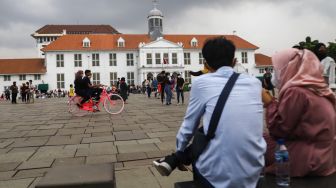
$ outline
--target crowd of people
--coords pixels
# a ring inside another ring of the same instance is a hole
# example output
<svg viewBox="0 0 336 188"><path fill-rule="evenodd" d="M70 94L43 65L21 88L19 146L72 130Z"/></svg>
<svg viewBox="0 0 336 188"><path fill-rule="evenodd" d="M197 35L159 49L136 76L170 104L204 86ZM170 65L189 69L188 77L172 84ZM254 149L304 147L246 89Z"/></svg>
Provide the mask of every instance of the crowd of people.
<svg viewBox="0 0 336 188"><path fill-rule="evenodd" d="M154 94L154 98L156 98L161 99L161 103L163 104L170 105L172 104L172 99L176 97L174 97L174 92L176 92L177 104L178 105L183 105L184 103L184 95L185 85L187 84L180 74L172 75L169 74L171 73L166 73L164 70L154 78L149 78L143 81L142 84L142 93L147 94L147 98L151 98L153 92Z"/></svg>
<svg viewBox="0 0 336 188"><path fill-rule="evenodd" d="M183 165L193 165L194 180L199 182L204 187L236 187L255 188L261 174L266 173L274 174L276 169L274 153L277 139L285 140L285 144L288 149L290 162L290 176L294 177L315 176L327 176L336 172L336 96L328 86L334 75L335 61L328 57L328 69L323 61L326 57L324 49L319 49L317 55L306 49L291 48L277 53L271 58L275 70L272 76L268 69L262 84L257 78L242 74L234 73L235 59L235 45L224 37L219 37L208 40L204 45L202 51L209 74L201 73L199 77L194 78L191 90L189 103L184 120L177 134L177 152L152 162L161 175L168 176L176 167L183 171ZM229 96L221 109L216 107L222 102L225 95ZM278 90L278 97L270 94L274 87ZM228 83L234 84L230 92L226 88ZM266 130L264 130L264 109L266 113ZM201 119L203 127L198 129ZM231 81L234 77L238 77L235 82ZM199 147L205 143L205 147Z"/></svg>
<svg viewBox="0 0 336 188"><path fill-rule="evenodd" d="M1 94L0 99L2 100L11 101L12 104L17 104L18 93L20 95L19 98L21 99L22 103L29 103L29 102L34 100L34 96L35 96L37 91L34 85L33 84L32 80L27 81L29 82L22 83L21 87L20 85L19 87L14 80L13 84L8 88L7 88L3 94Z"/></svg>

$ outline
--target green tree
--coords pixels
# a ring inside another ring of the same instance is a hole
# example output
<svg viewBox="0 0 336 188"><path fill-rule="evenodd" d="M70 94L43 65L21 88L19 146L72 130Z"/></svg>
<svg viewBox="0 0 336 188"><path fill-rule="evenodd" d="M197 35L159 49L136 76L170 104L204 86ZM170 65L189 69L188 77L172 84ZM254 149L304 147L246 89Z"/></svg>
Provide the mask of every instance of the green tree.
<svg viewBox="0 0 336 188"><path fill-rule="evenodd" d="M298 42L300 43L296 46L300 46L301 48L308 49L312 51L313 51L315 47L319 42L319 40L312 40L310 36L306 36L305 41ZM333 58L334 59L336 59L336 43L334 42L329 42L327 48L327 55Z"/></svg>

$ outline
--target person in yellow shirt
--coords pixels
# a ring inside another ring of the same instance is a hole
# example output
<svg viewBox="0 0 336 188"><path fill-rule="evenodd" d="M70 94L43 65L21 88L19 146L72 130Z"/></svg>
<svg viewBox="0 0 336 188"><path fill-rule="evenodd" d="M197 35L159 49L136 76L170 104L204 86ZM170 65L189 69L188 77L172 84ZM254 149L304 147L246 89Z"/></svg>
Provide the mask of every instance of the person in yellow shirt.
<svg viewBox="0 0 336 188"><path fill-rule="evenodd" d="M74 96L75 95L75 91L73 86L74 85L70 84L69 96L70 98Z"/></svg>

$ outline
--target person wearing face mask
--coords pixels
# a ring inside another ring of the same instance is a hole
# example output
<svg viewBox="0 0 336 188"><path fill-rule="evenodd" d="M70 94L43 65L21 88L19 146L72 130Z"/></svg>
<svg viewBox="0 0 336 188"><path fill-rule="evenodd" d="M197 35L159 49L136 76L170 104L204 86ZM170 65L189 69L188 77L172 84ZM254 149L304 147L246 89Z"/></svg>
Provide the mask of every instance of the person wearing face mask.
<svg viewBox="0 0 336 188"><path fill-rule="evenodd" d="M318 58L310 50L288 49L275 54L272 58L275 73L272 82L279 91L279 96L277 100L271 96L267 90L263 89L262 96L263 102L266 109L266 121L269 134L263 134L267 143L266 162L266 173L275 173L275 168L274 153L276 146L275 140L282 138L286 140L286 145L288 149L291 163L290 170L291 177L316 176L327 176L336 172L336 100L335 96L328 87L322 75L323 70Z"/></svg>
<svg viewBox="0 0 336 188"><path fill-rule="evenodd" d="M323 67L323 76L327 84L332 86L335 87L335 66L336 68L335 60L327 55L327 49L325 45L326 44L320 43L316 45L314 51L315 54L319 59L320 60Z"/></svg>
<svg viewBox="0 0 336 188"><path fill-rule="evenodd" d="M184 94L183 90L185 81L184 80L179 73L177 76L176 86L177 100L177 105L180 105L180 95L182 100L182 106L184 103Z"/></svg>

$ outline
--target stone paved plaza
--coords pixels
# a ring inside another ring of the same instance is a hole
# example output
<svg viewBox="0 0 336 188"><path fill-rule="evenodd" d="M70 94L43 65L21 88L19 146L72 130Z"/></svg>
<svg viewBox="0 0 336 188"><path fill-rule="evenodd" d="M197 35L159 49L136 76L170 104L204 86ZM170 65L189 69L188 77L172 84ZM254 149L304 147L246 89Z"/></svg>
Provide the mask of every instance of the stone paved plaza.
<svg viewBox="0 0 336 188"><path fill-rule="evenodd" d="M176 106L176 99L171 106L162 105L160 100L152 98L148 99L142 94L131 95L123 113L119 115L110 115L103 111L83 117L75 117L67 112L67 99L63 98L44 99L36 100L34 104L20 104L14 105L1 101L0 106L0 188L33 188L44 175L53 167L63 165L96 164L114 162L116 167L116 179L118 188L137 187L155 188L160 187L173 187L174 182L193 179L191 171L183 172L177 170L169 177L163 177L151 166L152 161L172 152L175 148L175 137L184 115L187 106Z"/></svg>

